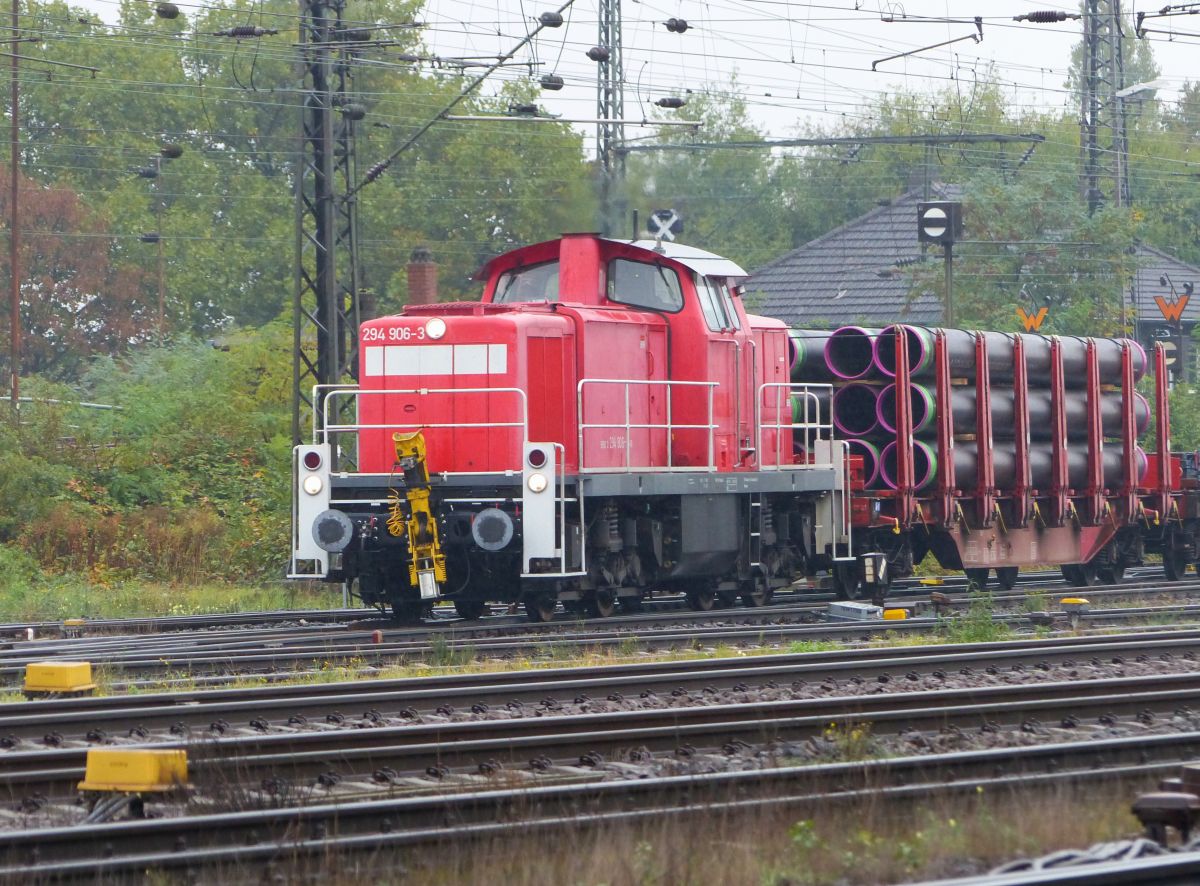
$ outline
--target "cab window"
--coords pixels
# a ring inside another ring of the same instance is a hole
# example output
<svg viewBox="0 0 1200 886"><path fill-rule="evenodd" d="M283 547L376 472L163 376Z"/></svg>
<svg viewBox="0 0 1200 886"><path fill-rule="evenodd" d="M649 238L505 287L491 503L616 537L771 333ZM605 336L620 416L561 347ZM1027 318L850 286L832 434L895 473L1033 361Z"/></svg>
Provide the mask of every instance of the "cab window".
<svg viewBox="0 0 1200 886"><path fill-rule="evenodd" d="M716 285L704 275L696 274L694 278L695 286L703 315L710 331L720 331L731 328L720 292Z"/></svg>
<svg viewBox="0 0 1200 886"><path fill-rule="evenodd" d="M740 320L730 290L724 281L713 284L719 287L722 302L725 304L731 328L741 330L741 325Z"/></svg>
<svg viewBox="0 0 1200 886"><path fill-rule="evenodd" d="M622 259L615 259L608 264L606 297L611 301L632 306L672 313L677 312L683 308L683 297L679 278L675 271L657 264L649 264Z"/></svg>
<svg viewBox="0 0 1200 886"><path fill-rule="evenodd" d="M559 264L557 260L539 264L515 268L505 272L498 278L492 301L496 303L545 302L559 302Z"/></svg>

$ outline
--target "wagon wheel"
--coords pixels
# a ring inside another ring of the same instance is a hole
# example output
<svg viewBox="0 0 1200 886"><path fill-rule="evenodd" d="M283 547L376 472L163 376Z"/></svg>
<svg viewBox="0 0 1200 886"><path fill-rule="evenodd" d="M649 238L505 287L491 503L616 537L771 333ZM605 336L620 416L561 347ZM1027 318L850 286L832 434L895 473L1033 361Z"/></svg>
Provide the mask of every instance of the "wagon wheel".
<svg viewBox="0 0 1200 886"><path fill-rule="evenodd" d="M773 596L773 590L768 587L764 578L758 577L742 583L741 590L741 599L744 605L751 608L764 606L770 602Z"/></svg>
<svg viewBox="0 0 1200 886"><path fill-rule="evenodd" d="M996 569L996 574L999 585L1005 590L1012 590L1016 585L1019 574L1019 567L1012 566L1010 567L1000 567Z"/></svg>
<svg viewBox="0 0 1200 886"><path fill-rule="evenodd" d="M1061 568L1064 579L1070 584L1076 587L1089 587L1097 584L1099 576L1098 568L1095 562L1083 564L1064 564Z"/></svg>
<svg viewBox="0 0 1200 886"><path fill-rule="evenodd" d="M738 595L736 591L728 590L721 590L716 593L715 605L720 608L729 608L735 606L738 600Z"/></svg>
<svg viewBox="0 0 1200 886"><path fill-rule="evenodd" d="M602 589L595 592L586 602L587 614L592 617L610 617L615 613L617 602L616 594L610 590Z"/></svg>
<svg viewBox="0 0 1200 886"><path fill-rule="evenodd" d="M424 605L421 601L392 600L392 621L397 623L412 624L421 624Z"/></svg>
<svg viewBox="0 0 1200 886"><path fill-rule="evenodd" d="M685 596L689 607L696 611L711 611L714 607L716 600L716 596L715 591L710 588L693 591L688 591Z"/></svg>
<svg viewBox="0 0 1200 886"><path fill-rule="evenodd" d="M486 602L478 600L455 600L454 605L457 615L465 620L475 620L481 617L486 610Z"/></svg>
<svg viewBox="0 0 1200 886"><path fill-rule="evenodd" d="M1175 548L1169 548L1163 552L1162 556L1165 576L1169 582L1181 581L1185 576L1188 563L1187 551Z"/></svg>
<svg viewBox="0 0 1200 886"><path fill-rule="evenodd" d="M985 566L980 568L965 568L964 572L969 584L974 585L976 589L982 591L986 589L988 584L990 569Z"/></svg>
<svg viewBox="0 0 1200 886"><path fill-rule="evenodd" d="M525 597L524 603L527 615L530 621L541 623L550 622L554 617L557 601L556 596L548 593L543 593Z"/></svg>
<svg viewBox="0 0 1200 886"><path fill-rule="evenodd" d="M1098 571L1098 575L1101 581L1105 584L1119 584L1123 579L1125 574L1126 566L1124 562L1118 559L1118 560L1106 566Z"/></svg>

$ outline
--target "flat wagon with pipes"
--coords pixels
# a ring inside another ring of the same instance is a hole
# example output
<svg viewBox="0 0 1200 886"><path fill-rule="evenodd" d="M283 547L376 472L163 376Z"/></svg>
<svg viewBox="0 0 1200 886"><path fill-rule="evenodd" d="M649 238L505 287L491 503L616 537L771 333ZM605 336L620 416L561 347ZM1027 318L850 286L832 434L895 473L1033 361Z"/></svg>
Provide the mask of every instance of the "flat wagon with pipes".
<svg viewBox="0 0 1200 886"><path fill-rule="evenodd" d="M360 329L358 384L316 388L313 442L295 448L291 577L347 583L362 600L410 620L438 600L452 601L461 617L478 617L491 602L522 603L533 620L549 620L558 604L582 615L634 610L655 593L683 593L694 608L768 602L775 591L805 580L826 584L842 597L883 596L890 582L930 552L946 566L998 572L1003 580L1023 564L1064 564L1083 578L1139 561L1145 549L1161 550L1178 573L1195 557L1195 516L1184 503L1181 462L1167 453L1165 386L1159 382L1157 453L1142 454L1135 437L1145 406L1132 389L1144 358L1131 343L1086 339L1080 362L1060 340L898 327L885 332L796 333L775 320L746 313L737 286L746 273L732 262L698 249L649 241L625 241L574 234L502 254L479 271L485 287L480 302L409 306L402 314L368 321ZM889 440L837 431L850 413L837 404L858 400L886 418ZM836 357L865 349L871 366L891 360L892 377L848 378ZM1037 361L1046 362L1047 396L1023 396ZM989 446L1000 416L1012 414L1011 445ZM1048 443L1033 442L1032 421L1052 426ZM1071 430L1082 416L1088 430L1082 443ZM877 395L891 385L890 406ZM848 396L851 383L870 389Z"/></svg>

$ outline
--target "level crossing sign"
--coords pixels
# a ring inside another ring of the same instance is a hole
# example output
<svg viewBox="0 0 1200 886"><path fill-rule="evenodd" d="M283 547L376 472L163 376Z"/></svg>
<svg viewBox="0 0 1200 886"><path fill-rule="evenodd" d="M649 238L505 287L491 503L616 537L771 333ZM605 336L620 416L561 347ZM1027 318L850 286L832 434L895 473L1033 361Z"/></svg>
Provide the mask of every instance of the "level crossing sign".
<svg viewBox="0 0 1200 886"><path fill-rule="evenodd" d="M649 228L651 235L656 239L674 242L676 235L683 233L683 221L674 209L661 209L653 211L649 220Z"/></svg>

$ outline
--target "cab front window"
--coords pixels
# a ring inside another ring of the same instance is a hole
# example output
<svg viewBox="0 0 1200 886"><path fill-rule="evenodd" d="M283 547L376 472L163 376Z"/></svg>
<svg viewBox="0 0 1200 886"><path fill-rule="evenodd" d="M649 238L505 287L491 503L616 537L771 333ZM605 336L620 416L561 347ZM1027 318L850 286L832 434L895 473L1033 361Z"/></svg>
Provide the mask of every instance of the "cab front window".
<svg viewBox="0 0 1200 886"><path fill-rule="evenodd" d="M497 303L548 302L559 302L559 264L557 260L539 264L515 268L505 272L498 278L492 301Z"/></svg>

